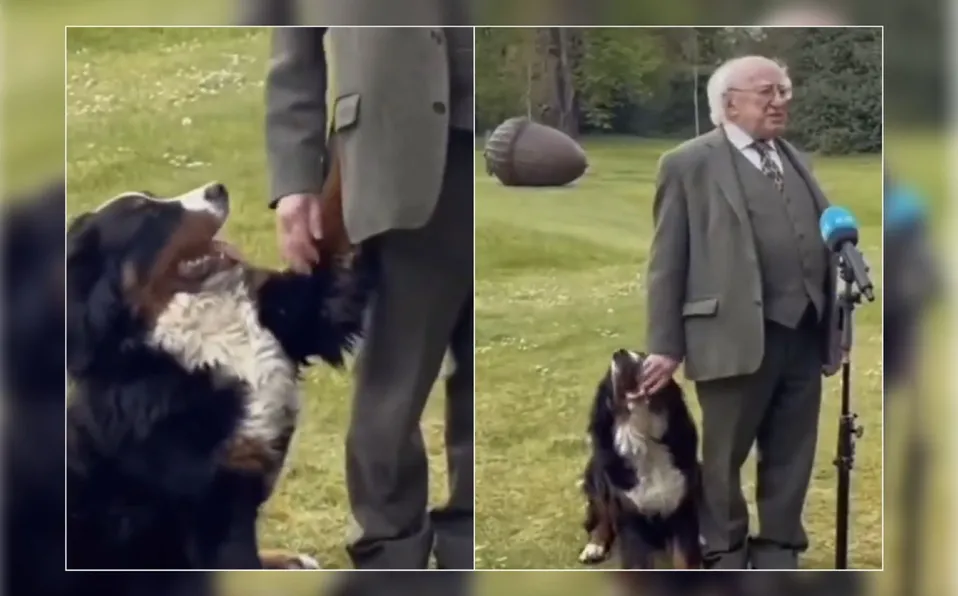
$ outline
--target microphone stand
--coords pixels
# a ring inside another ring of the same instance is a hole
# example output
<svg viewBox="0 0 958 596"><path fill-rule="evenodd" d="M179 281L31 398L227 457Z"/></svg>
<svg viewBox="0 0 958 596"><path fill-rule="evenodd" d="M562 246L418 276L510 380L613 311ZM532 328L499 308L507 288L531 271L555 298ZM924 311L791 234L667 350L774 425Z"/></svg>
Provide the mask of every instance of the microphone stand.
<svg viewBox="0 0 958 596"><path fill-rule="evenodd" d="M840 318L841 338L840 342L842 363L841 411L838 432L837 455L833 462L838 471L838 478L835 569L847 569L850 484L850 473L854 465L855 441L863 435L864 430L857 422L858 415L851 412L850 401L850 388L851 354L853 335L852 330L853 312L856 305L861 303L862 293L855 287L853 272L841 257L839 263L839 274L843 283L837 298Z"/></svg>

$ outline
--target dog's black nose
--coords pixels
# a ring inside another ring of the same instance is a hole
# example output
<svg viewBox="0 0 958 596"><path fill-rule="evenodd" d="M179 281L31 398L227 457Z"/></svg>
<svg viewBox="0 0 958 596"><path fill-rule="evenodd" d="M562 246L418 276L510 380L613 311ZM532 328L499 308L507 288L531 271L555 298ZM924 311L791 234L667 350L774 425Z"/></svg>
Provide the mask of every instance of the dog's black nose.
<svg viewBox="0 0 958 596"><path fill-rule="evenodd" d="M227 189L222 183L215 182L208 185L204 190L204 198L214 203L224 204L227 203L229 198Z"/></svg>

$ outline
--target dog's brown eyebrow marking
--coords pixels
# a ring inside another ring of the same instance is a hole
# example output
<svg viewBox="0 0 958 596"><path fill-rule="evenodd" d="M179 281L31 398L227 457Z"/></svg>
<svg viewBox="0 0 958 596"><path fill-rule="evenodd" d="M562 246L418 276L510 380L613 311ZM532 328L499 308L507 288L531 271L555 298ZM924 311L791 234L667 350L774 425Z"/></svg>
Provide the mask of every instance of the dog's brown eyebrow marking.
<svg viewBox="0 0 958 596"><path fill-rule="evenodd" d="M158 316L163 310L176 292L185 289L177 286L176 271L177 258L181 256L184 246L189 246L213 237L220 224L211 216L203 213L184 215L179 227L172 235L165 246L156 257L149 272L141 279L129 264L124 265L123 287L131 304L141 315L151 318Z"/></svg>

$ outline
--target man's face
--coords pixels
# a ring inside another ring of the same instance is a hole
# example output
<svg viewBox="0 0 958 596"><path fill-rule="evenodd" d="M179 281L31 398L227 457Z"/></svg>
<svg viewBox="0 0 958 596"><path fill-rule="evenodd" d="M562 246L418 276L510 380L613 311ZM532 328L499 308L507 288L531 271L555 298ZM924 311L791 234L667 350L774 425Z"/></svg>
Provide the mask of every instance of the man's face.
<svg viewBox="0 0 958 596"><path fill-rule="evenodd" d="M770 61L763 60L742 65L733 78L732 83L727 95L727 118L757 139L771 139L783 134L787 126L789 105L792 97L791 81L781 67Z"/></svg>

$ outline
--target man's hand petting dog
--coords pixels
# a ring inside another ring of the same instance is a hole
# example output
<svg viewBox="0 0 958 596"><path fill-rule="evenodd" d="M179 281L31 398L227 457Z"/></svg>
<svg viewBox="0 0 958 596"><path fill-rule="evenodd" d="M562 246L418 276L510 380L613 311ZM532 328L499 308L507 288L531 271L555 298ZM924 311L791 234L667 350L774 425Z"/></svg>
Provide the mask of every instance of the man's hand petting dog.
<svg viewBox="0 0 958 596"><path fill-rule="evenodd" d="M313 266L318 265L321 257L316 243L323 238L320 196L315 194L299 193L286 196L280 199L276 206L277 226L277 234L281 256L296 273L308 274Z"/></svg>
<svg viewBox="0 0 958 596"><path fill-rule="evenodd" d="M679 361L667 356L655 354L650 354L645 360L643 365L640 389L641 394L646 395L651 395L656 393L663 389L672 378L679 365Z"/></svg>

